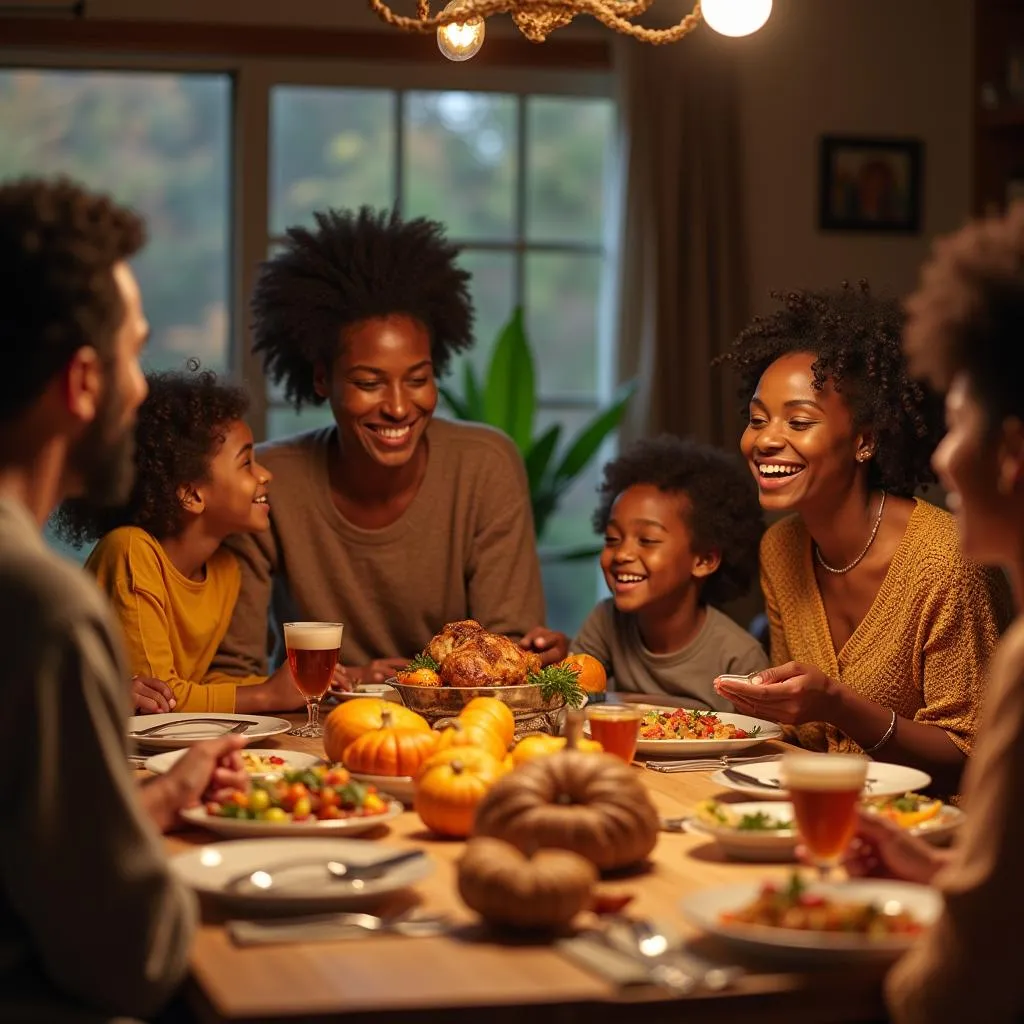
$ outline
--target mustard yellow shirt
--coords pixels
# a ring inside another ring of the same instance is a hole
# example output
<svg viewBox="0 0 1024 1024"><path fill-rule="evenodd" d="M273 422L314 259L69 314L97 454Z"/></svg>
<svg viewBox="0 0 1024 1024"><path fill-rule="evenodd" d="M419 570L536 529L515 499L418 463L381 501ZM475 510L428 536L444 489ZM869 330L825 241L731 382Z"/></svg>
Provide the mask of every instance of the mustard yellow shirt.
<svg viewBox="0 0 1024 1024"><path fill-rule="evenodd" d="M229 625L239 592L241 575L234 553L222 546L207 563L203 581L188 580L170 561L159 542L140 527L120 527L102 538L90 555L85 565L96 577L122 625L131 670L135 674L161 679L169 685L176 700L176 711L234 712L236 686L265 682L265 676L233 677L209 667Z"/></svg>
<svg viewBox="0 0 1024 1024"><path fill-rule="evenodd" d="M761 580L770 627L770 655L773 666L793 660L813 665L863 696L917 722L941 727L961 750L970 754L982 700L986 664L1011 618L1012 606L1008 584L1000 572L968 563L960 552L955 520L948 512L918 499L873 605L841 650L836 652L813 568L811 539L801 519L793 515L769 527L761 542ZM795 737L803 746L817 750L860 750L855 743L830 724L810 723L797 727Z"/></svg>

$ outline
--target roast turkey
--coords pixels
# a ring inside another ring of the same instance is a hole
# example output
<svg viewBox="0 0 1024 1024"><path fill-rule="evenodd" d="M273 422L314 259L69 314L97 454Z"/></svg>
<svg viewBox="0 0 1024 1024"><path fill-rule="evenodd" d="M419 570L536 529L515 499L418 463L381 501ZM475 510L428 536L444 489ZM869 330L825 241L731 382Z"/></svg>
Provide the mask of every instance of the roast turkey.
<svg viewBox="0 0 1024 1024"><path fill-rule="evenodd" d="M454 687L475 687L523 685L527 683L529 674L540 671L541 663L538 655L524 650L512 640L502 635L490 633L481 629L468 636L440 662L440 674L443 684Z"/></svg>
<svg viewBox="0 0 1024 1024"><path fill-rule="evenodd" d="M426 647L425 651L440 667L453 651L475 635L484 632L482 625L475 620L469 619L447 623L439 633L434 635Z"/></svg>

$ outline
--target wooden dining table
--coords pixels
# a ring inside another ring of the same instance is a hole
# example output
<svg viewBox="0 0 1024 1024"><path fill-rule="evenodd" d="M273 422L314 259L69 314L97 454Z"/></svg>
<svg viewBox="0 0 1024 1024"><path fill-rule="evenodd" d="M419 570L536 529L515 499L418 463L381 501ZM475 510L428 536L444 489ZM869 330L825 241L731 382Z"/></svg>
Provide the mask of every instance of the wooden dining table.
<svg viewBox="0 0 1024 1024"><path fill-rule="evenodd" d="M432 835L412 809L360 838L394 850L421 847L434 862L435 870L409 894L425 911L449 914L453 927L441 936L421 937L367 934L366 938L237 947L226 930L224 910L216 905L203 906L203 920L194 941L184 1000L199 1021L290 1022L344 1021L348 1024L442 1024L503 1024L528 1018L531 1024L619 1022L714 1024L826 1024L885 1020L881 991L884 966L857 963L808 969L740 956L735 949L698 932L684 919L678 904L692 891L723 884L787 879L794 865L730 861L708 835L663 831L648 864L637 872L601 881L602 892L633 897L625 912L654 921L677 934L692 952L746 969L733 986L722 992L699 990L683 997L650 984L623 988L569 960L550 940L503 935L485 928L458 898L455 865L465 843ZM662 773L634 766L662 817L690 816L697 801L724 793L707 772ZM170 856L218 838L198 829L169 833L165 845ZM321 741L284 735L257 745L323 754ZM751 754L785 749L783 744L769 740Z"/></svg>

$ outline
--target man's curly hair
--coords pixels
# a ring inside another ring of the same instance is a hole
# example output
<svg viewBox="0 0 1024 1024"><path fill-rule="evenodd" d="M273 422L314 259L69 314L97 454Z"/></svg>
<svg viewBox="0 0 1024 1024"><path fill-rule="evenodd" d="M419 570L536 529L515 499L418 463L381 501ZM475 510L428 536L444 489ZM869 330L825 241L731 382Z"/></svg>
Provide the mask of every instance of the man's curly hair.
<svg viewBox="0 0 1024 1024"><path fill-rule="evenodd" d="M904 345L912 371L929 380L936 388L945 391L956 374L962 371L993 425L1010 416L1024 417L1021 382L1024 375L1024 346L1020 335L1024 327L1024 201L1014 204L1005 215L976 221L936 244L916 291L908 298Z"/></svg>
<svg viewBox="0 0 1024 1024"><path fill-rule="evenodd" d="M757 574L759 545L764 523L755 485L747 469L739 460L712 446L670 435L663 435L656 438L640 440L604 466L598 506L593 516L594 530L599 533L606 532L615 500L627 489L640 485L651 485L666 493L683 497L683 519L691 533L693 549L699 552L720 551L721 563L717 571L704 580L700 600L716 606L746 594Z"/></svg>
<svg viewBox="0 0 1024 1024"><path fill-rule="evenodd" d="M314 391L314 367L319 361L329 366L338 352L342 330L367 319L402 313L422 323L429 333L435 374L444 375L453 354L471 347L474 314L468 288L470 275L455 263L459 249L446 241L442 224L421 217L403 222L396 211L376 211L364 206L357 212L337 209L315 214L317 229L289 228L284 250L263 264L252 297L254 352L262 353L265 374L279 384L284 380L286 396L298 411L304 404L320 405L325 400Z"/></svg>
<svg viewBox="0 0 1024 1024"><path fill-rule="evenodd" d="M0 343L3 347L4 372L0 375L0 421L10 422L30 406L81 347L93 346L107 362L112 358L114 338L125 311L111 268L135 254L145 243L145 230L141 218L104 195L89 192L67 179L25 178L0 186Z"/></svg>
<svg viewBox="0 0 1024 1024"><path fill-rule="evenodd" d="M869 487L882 487L894 494L910 496L920 487L935 480L929 460L942 434L942 411L938 396L911 378L901 347L903 316L898 300L873 296L865 280L855 288L844 283L841 289L804 292L771 293L784 307L767 317L758 317L736 338L730 351L714 361L733 365L739 376L743 415L763 373L775 360L790 353L807 352L817 356L813 365L814 387L820 390L828 379L847 402L858 427L872 429L877 441L874 456L869 463Z"/></svg>
<svg viewBox="0 0 1024 1024"><path fill-rule="evenodd" d="M135 437L135 483L127 504L113 508L97 506L82 498L67 499L56 512L52 523L58 535L76 547L98 539L117 527L129 525L140 527L159 540L178 535L185 524L185 512L178 497L180 488L208 479L211 460L224 442L228 427L246 415L250 401L244 389L221 383L212 371L182 373L172 371L147 374L149 393L139 409Z"/></svg>

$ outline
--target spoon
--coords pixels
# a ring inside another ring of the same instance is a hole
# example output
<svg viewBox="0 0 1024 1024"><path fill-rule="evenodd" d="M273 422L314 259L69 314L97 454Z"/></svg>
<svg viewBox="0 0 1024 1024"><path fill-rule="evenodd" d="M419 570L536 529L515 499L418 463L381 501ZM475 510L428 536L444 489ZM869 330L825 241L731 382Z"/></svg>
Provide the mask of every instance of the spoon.
<svg viewBox="0 0 1024 1024"><path fill-rule="evenodd" d="M297 867L323 865L330 880L343 880L358 888L366 881L380 878L391 868L406 862L421 858L426 854L421 850L412 850L366 865L351 865L337 860L309 859L295 859L266 868L250 869L227 880L222 887L226 890L234 889L246 883L259 890L268 890L274 886L274 875Z"/></svg>
<svg viewBox="0 0 1024 1024"><path fill-rule="evenodd" d="M386 918L366 913L348 912L294 916L261 920L242 920L230 921L227 926L232 935L244 944L268 943L338 937L335 933L356 929L370 933L395 934L410 937L427 937L441 934L449 928L450 918L443 914L419 914L413 909Z"/></svg>
<svg viewBox="0 0 1024 1024"><path fill-rule="evenodd" d="M627 917L615 916L601 935L610 947L648 964L647 975L652 982L666 989L681 994L688 994L698 986L697 978L677 964L668 962L669 946L668 939L647 925L644 932L634 930L634 922Z"/></svg>

